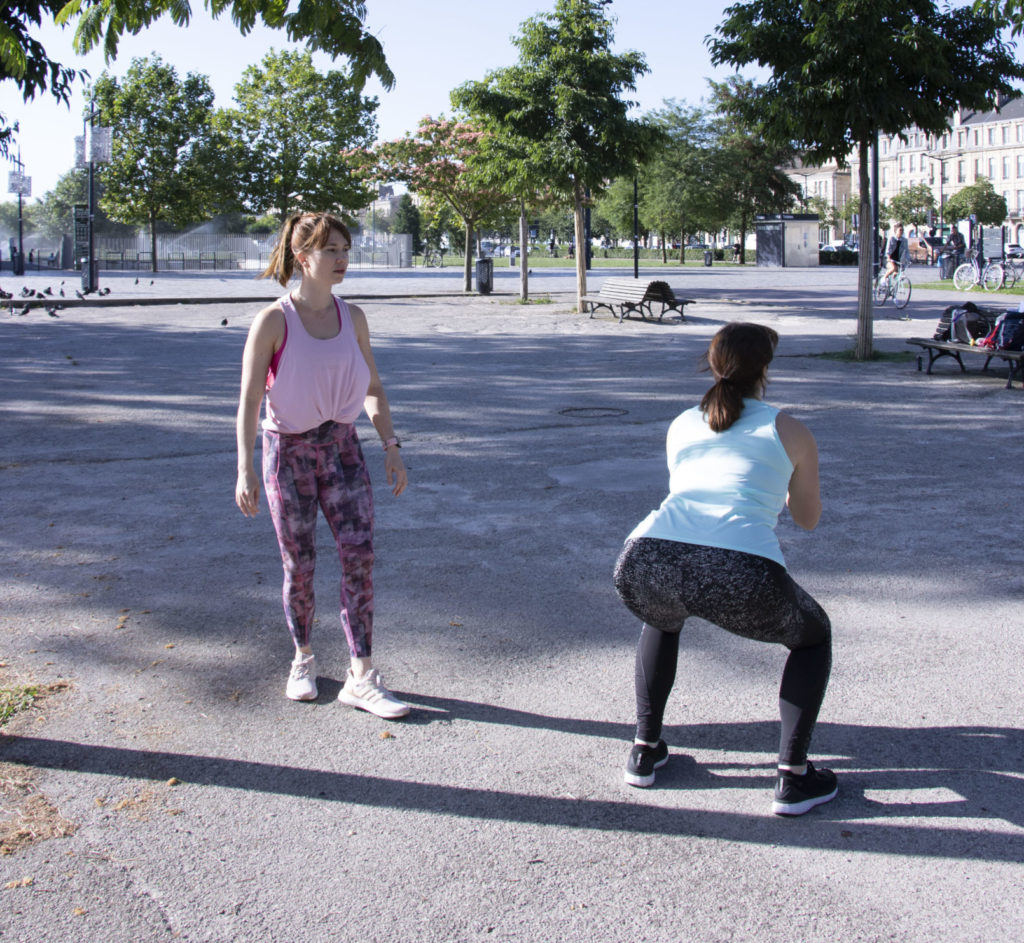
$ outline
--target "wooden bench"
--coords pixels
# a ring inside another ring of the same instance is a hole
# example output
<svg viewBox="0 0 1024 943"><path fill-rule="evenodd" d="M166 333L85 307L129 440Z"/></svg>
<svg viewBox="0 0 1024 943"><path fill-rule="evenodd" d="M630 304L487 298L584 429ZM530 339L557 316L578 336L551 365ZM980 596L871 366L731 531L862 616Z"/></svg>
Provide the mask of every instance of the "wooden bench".
<svg viewBox="0 0 1024 943"><path fill-rule="evenodd" d="M1004 360L1008 365L1007 389L1011 389L1015 373L1019 375L1024 390L1024 351L1001 350L984 347L980 347L953 341L942 341L929 338L908 338L906 343L920 347L928 353L929 359L927 374L931 375L934 362L944 356L948 356L956 360L964 374L967 370L962 360L963 353L973 353L987 356L982 370L986 370L991 360L997 358Z"/></svg>
<svg viewBox="0 0 1024 943"><path fill-rule="evenodd" d="M652 304L657 303L661 305L658 317L660 321L667 310L678 311L680 320L685 320L684 309L686 304L693 303L693 299L683 299L677 298L669 285L663 281L644 281L636 278L605 278L597 295L582 296L581 301L585 309L589 306L591 319L599 308L605 307L618 316L620 323L635 310L645 320L649 314L653 317Z"/></svg>

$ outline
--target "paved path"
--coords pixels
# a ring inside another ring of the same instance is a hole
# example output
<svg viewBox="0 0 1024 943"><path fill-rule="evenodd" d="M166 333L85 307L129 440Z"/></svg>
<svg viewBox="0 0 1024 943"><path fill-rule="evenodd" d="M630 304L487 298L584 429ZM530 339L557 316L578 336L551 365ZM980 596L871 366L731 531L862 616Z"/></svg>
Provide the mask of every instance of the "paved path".
<svg viewBox="0 0 1024 943"><path fill-rule="evenodd" d="M336 571L328 534L320 535L319 702L299 705L282 697L291 647L280 612L279 560L268 515L246 521L234 507L233 417L243 336L267 284L226 278L222 298L251 290L252 304L187 303L219 293L220 276L158 280L181 304L80 308L0 318L2 571L0 589L0 683L70 681L70 687L10 723L0 747L0 830L19 808L35 833L0 860L0 941L452 941L1011 941L1022 921L1024 735L1020 732L1022 568L1016 521L1024 393L995 376L918 373L911 359L855 365L815 356L852 345L854 273L844 270L758 272L695 267L666 275L673 286L700 299L681 324L577 316L570 273L538 272L532 286L552 303L518 306L514 275L497 279L495 295L462 297L448 275L351 273L346 290L364 301L413 483L399 500L388 495L371 429L362 423L379 495L377 659L389 684L415 704L409 720L389 724L333 703L347 662L335 615ZM812 535L783 520L779 529L791 570L831 613L836 635L834 672L814 748L842 777L838 800L794 822L769 815L777 683L784 654L696 623L688 627L666 722L672 757L649 792L621 784L632 718L632 652L638 627L616 599L609 575L624 534L664 495L663 438L668 421L707 387L698 356L722 322L740 317L774 325L782 336L769 396L811 424L821 446L825 517ZM910 334L929 333L952 292L917 293L910 322L878 320L877 347L899 353ZM111 299L150 287L111 280Z"/></svg>

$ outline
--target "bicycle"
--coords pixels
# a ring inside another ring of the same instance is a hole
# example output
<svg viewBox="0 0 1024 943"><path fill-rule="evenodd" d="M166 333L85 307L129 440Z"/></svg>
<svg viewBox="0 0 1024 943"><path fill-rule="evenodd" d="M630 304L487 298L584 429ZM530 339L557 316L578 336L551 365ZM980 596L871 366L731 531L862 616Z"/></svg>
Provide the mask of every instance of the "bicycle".
<svg viewBox="0 0 1024 943"><path fill-rule="evenodd" d="M906 265L898 265L895 275L888 275L884 269L880 270L874 284L874 301L879 306L883 306L889 298L893 298L895 307L901 310L905 308L910 301L912 288L910 280L906 273Z"/></svg>
<svg viewBox="0 0 1024 943"><path fill-rule="evenodd" d="M439 248L427 248L424 253L423 262L423 267L444 267L443 251Z"/></svg>
<svg viewBox="0 0 1024 943"><path fill-rule="evenodd" d="M1001 287L1005 278L1005 270L1003 264L997 259L988 260L983 267L976 250L972 250L967 261L960 265L954 272L953 278L954 286L957 290L968 291L980 284L985 290L994 291Z"/></svg>
<svg viewBox="0 0 1024 943"><path fill-rule="evenodd" d="M1004 260L991 260L984 269L982 278L984 287L987 291L996 291L1003 287L1010 288L1014 287L1016 283L1024 274L1024 260L1008 258Z"/></svg>

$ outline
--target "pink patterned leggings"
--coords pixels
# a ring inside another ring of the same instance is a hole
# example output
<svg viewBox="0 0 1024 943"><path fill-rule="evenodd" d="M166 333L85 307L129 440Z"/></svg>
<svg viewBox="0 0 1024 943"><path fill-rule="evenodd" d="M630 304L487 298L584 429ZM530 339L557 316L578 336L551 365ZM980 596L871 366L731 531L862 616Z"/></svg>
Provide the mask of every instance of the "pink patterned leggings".
<svg viewBox="0 0 1024 943"><path fill-rule="evenodd" d="M263 471L269 507L279 542L284 570L283 601L288 627L297 646L309 646L315 610L314 590L317 508L321 507L335 539L341 564L340 617L352 657L368 657L371 653L373 614L373 532L374 514L371 484L354 424L328 422L301 435L263 431Z"/></svg>

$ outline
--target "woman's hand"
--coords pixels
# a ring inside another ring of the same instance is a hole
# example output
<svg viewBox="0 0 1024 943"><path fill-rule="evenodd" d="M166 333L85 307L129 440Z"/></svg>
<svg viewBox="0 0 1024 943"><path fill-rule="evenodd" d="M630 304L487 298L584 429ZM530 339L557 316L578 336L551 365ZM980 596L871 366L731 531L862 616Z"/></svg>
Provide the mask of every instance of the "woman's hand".
<svg viewBox="0 0 1024 943"><path fill-rule="evenodd" d="M385 463L387 485L392 486L392 491L395 496L400 495L408 485L408 476L398 446L392 446L387 449Z"/></svg>
<svg viewBox="0 0 1024 943"><path fill-rule="evenodd" d="M256 516L259 509L260 483L254 469L250 468L239 471L236 486L235 500L237 505L243 514L248 517Z"/></svg>

